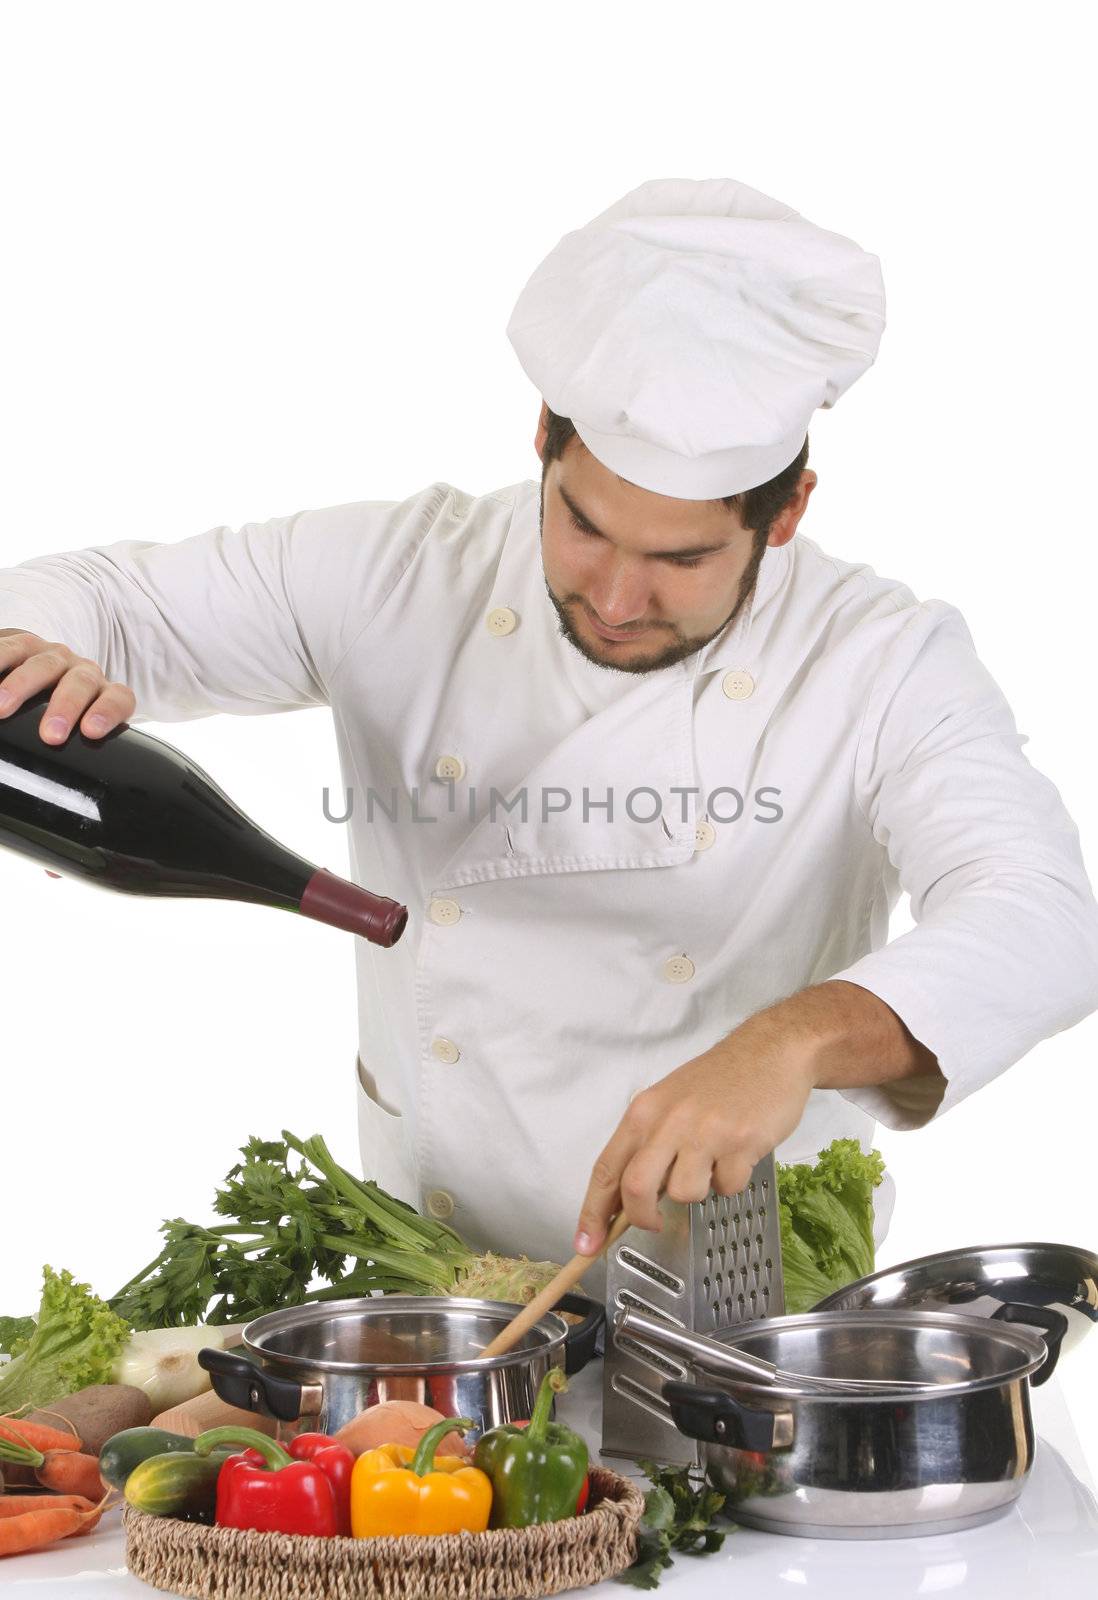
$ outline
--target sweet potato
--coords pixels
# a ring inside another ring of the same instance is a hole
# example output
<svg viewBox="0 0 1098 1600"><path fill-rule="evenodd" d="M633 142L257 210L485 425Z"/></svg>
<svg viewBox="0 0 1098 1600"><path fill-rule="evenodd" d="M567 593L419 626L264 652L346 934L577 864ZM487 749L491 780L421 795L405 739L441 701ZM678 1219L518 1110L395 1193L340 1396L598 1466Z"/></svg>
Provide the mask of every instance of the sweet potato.
<svg viewBox="0 0 1098 1600"><path fill-rule="evenodd" d="M351 1450L356 1457L373 1448L392 1443L403 1444L415 1448L426 1431L444 1418L443 1414L418 1402L406 1400L392 1400L369 1407L337 1431L335 1438ZM438 1454L468 1457L471 1451L459 1433L446 1434L438 1449Z"/></svg>
<svg viewBox="0 0 1098 1600"><path fill-rule="evenodd" d="M141 1389L131 1385L104 1384L90 1386L52 1402L49 1407L30 1413L30 1419L58 1426L58 1418L65 1418L73 1424L85 1453L97 1455L106 1441L116 1433L132 1427L146 1426L152 1419L152 1407L147 1394Z"/></svg>

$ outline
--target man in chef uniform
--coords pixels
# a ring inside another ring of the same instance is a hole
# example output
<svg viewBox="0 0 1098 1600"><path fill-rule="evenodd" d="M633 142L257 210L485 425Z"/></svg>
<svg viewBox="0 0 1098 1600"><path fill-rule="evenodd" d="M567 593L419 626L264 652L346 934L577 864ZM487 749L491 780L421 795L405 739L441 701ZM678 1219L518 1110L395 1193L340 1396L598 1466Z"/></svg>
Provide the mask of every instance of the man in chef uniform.
<svg viewBox="0 0 1098 1600"><path fill-rule="evenodd" d="M172 545L133 540L39 558L0 573L0 714L56 683L41 729L48 742L131 723L331 706L353 811L349 841L355 880L410 905L411 928L392 951L358 941L358 1107L363 1172L483 1247L553 1259L595 1251L622 1205L635 1225L658 1228L660 1191L681 1202L739 1190L765 1153L809 1158L833 1138L925 1125L1098 1005L1098 914L1073 825L1053 785L1028 764L1010 710L953 607L828 553L798 531L818 476L806 466L808 424L873 363L885 319L878 259L741 182L648 181L558 243L522 289L507 332L542 401L536 436L542 476L477 496L438 481L400 501L364 501L201 534ZM914 929L887 943L889 915L901 891L909 893Z"/></svg>

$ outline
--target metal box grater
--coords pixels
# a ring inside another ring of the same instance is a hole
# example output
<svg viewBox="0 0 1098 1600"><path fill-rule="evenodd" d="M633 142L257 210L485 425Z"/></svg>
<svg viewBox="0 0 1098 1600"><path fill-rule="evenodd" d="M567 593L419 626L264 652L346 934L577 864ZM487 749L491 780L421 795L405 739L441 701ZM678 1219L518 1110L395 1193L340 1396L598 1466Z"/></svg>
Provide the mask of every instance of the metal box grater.
<svg viewBox="0 0 1098 1600"><path fill-rule="evenodd" d="M757 1165L745 1190L732 1197L710 1194L705 1201L685 1205L662 1199L660 1209L665 1223L661 1233L629 1228L609 1254L606 1284L607 1327L604 1367L602 1452L606 1455L650 1459L668 1465L700 1465L702 1447L676 1429L660 1390L668 1378L688 1379L688 1371L678 1360L632 1336L614 1337L612 1321L619 1310L630 1307L688 1330L704 1333L785 1312L774 1158L771 1154Z"/></svg>

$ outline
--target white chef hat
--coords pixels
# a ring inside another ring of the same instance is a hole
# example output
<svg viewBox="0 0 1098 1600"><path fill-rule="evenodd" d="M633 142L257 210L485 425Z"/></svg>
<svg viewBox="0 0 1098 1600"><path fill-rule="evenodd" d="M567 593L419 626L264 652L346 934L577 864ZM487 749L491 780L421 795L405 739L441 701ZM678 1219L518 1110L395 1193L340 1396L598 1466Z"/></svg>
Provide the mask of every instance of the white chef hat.
<svg viewBox="0 0 1098 1600"><path fill-rule="evenodd" d="M655 179L640 185L582 227L565 235L528 279L506 329L525 371L555 414L570 417L580 439L603 465L634 484L674 498L715 499L766 483L797 458L816 407L830 407L875 358L884 324L884 291L879 261L851 240L811 224L791 208L731 179Z"/></svg>

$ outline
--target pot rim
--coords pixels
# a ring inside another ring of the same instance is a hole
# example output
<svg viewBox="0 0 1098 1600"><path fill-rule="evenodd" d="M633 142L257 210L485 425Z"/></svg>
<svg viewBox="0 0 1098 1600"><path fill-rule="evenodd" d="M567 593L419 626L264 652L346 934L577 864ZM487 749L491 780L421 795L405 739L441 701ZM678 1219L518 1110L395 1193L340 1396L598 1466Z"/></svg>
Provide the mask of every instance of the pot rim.
<svg viewBox="0 0 1098 1600"><path fill-rule="evenodd" d="M568 1335L568 1324L555 1312L546 1312L528 1332L542 1331L549 1335L537 1349L515 1349L493 1357L453 1361L365 1362L337 1361L273 1351L256 1340L255 1335L276 1332L342 1313L358 1313L376 1304L377 1310L400 1308L443 1311L464 1309L500 1311L507 1322L522 1308L519 1304L472 1298L395 1295L379 1295L308 1303L265 1313L244 1326L240 1339L244 1348L267 1364L294 1376L301 1371L339 1376L405 1376L424 1373L440 1376L503 1370L527 1364L532 1358L561 1353Z"/></svg>
<svg viewBox="0 0 1098 1600"><path fill-rule="evenodd" d="M895 1326L902 1323L916 1327L937 1327L1006 1345L1022 1353L1024 1358L1012 1371L945 1384L929 1382L914 1387L897 1387L882 1379L879 1386L861 1393L766 1383L759 1379L707 1372L687 1356L682 1356L698 1386L745 1394L753 1403L766 1398L835 1404L917 1403L972 1394L1029 1378L1048 1359L1048 1347L1040 1334L1022 1326L997 1324L982 1317L907 1309L858 1310L846 1311L817 1311L764 1318L718 1331L710 1336L737 1348L752 1337L783 1329L809 1328L843 1323L862 1328Z"/></svg>

